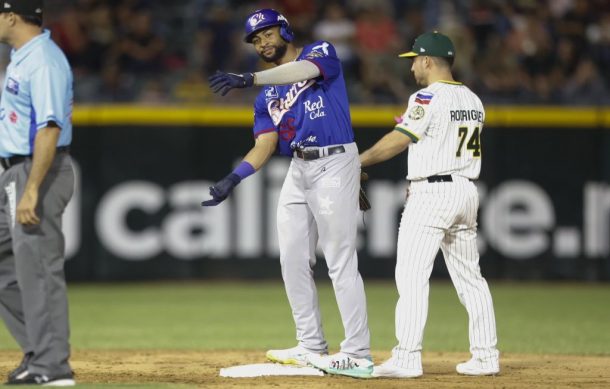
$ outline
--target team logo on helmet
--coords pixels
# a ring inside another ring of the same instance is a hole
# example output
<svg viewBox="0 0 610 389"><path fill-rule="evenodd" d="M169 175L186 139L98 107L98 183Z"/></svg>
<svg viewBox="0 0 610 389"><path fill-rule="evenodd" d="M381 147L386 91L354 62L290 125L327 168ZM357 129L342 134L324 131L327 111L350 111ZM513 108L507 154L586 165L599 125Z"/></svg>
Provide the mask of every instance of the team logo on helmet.
<svg viewBox="0 0 610 389"><path fill-rule="evenodd" d="M262 13L256 13L250 17L248 23L249 23L251 27L255 27L259 24L265 20L265 15Z"/></svg>
<svg viewBox="0 0 610 389"><path fill-rule="evenodd" d="M247 17L245 24L245 30L246 34L243 40L248 43L252 43L253 36L257 31L274 26L280 26L280 35L285 41L290 42L293 38L293 34L290 28L288 20L282 15L274 9L261 9L253 12L251 15Z"/></svg>

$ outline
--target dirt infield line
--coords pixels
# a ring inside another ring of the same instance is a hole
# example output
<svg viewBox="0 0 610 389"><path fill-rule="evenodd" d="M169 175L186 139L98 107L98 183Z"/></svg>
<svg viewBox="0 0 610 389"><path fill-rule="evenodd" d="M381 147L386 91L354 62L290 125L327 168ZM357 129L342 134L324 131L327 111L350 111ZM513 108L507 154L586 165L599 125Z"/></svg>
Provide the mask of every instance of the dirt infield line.
<svg viewBox="0 0 610 389"><path fill-rule="evenodd" d="M501 374L494 377L465 377L455 374L455 364L465 360L468 354L431 352L424 354L424 377L411 380L381 379L360 380L336 376L309 377L220 378L218 374L221 367L265 362L264 351L240 350L195 351L191 350L74 350L72 360L78 384L104 384L110 387L114 385L180 384L191 387L221 388L245 387L270 388L296 388L305 387L309 389L328 388L396 388L400 387L471 388L593 388L610 387L610 356L539 355L531 354L503 354L501 361ZM20 354L15 351L0 351L0 375L4 376L19 362ZM389 352L374 352L375 360L381 362L389 356Z"/></svg>

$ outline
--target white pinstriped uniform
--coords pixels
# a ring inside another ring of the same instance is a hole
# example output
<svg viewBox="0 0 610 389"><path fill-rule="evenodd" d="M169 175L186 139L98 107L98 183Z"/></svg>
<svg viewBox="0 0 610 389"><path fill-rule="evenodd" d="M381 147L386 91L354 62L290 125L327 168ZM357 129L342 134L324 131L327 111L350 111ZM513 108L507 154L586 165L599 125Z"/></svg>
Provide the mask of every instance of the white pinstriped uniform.
<svg viewBox="0 0 610 389"><path fill-rule="evenodd" d="M484 115L484 108L479 98L464 85L457 83L437 82L411 95L407 109L403 115L403 122L397 125L398 129L410 136L415 141L409 146L408 169L408 180L417 180L434 175L456 174L471 179L477 179L479 175L481 166L481 158L476 156L474 152L467 152L467 143L476 127L482 130ZM478 118L479 112L481 116L480 121L474 120L452 121L451 111L456 111L453 117ZM468 131L462 142L459 132L459 127L467 127ZM460 157L456 156L459 144L462 143Z"/></svg>
<svg viewBox="0 0 610 389"><path fill-rule="evenodd" d="M478 178L481 165L479 136L484 119L484 109L479 98L465 86L459 83L438 81L412 95L402 121L396 128L412 138L414 142L409 147L408 167L410 184L408 197L400 224L397 251L396 280L399 297L396 309L396 336L399 344L393 349L393 361L397 366L410 369L422 369L421 355L423 335L428 311L429 279L438 249L442 250L446 264L460 301L468 311L470 350L474 357L486 363L498 363L496 328L492 299L487 283L481 275L476 241L477 213L479 203L477 189L471 180ZM430 182L425 178L437 175L451 175L452 182Z"/></svg>

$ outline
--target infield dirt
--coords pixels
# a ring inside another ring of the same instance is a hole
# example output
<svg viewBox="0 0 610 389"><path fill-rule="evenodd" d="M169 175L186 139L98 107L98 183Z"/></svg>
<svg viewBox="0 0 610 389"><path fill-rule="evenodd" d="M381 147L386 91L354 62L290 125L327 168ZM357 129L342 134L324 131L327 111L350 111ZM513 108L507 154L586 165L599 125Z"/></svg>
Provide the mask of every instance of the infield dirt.
<svg viewBox="0 0 610 389"><path fill-rule="evenodd" d="M465 377L455 374L455 364L465 360L469 355L460 353L424 353L424 377L408 380L386 379L373 379L365 380L334 376L312 377L220 378L219 373L220 368L238 365L265 362L264 351L240 350L206 351L178 350L74 350L72 360L78 384L104 384L110 388L115 384L127 385L142 384L180 384L193 387L232 388L238 387L277 388L396 388L400 387L439 388L595 388L610 387L610 356L537 355L533 354L503 354L501 361L501 374L493 377ZM17 351L0 351L0 373L3 377L17 364L21 357ZM389 352L376 352L372 355L378 363L389 357Z"/></svg>

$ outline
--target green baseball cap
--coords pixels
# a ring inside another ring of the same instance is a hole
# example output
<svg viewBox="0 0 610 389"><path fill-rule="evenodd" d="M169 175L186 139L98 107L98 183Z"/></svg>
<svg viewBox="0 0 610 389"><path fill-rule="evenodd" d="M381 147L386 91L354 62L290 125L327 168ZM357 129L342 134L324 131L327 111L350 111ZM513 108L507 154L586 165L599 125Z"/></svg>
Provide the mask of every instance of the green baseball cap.
<svg viewBox="0 0 610 389"><path fill-rule="evenodd" d="M438 32L434 31L435 32L429 32L422 34L416 38L411 51L405 53L399 54L399 57L405 57L409 58L421 55L437 57L453 58L455 55L455 49L453 44L449 37Z"/></svg>

